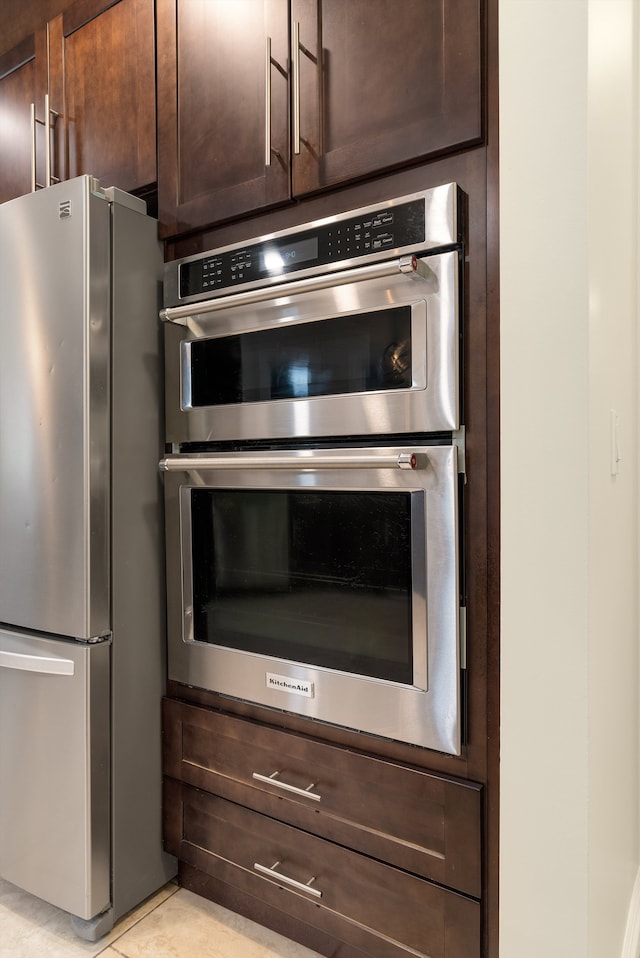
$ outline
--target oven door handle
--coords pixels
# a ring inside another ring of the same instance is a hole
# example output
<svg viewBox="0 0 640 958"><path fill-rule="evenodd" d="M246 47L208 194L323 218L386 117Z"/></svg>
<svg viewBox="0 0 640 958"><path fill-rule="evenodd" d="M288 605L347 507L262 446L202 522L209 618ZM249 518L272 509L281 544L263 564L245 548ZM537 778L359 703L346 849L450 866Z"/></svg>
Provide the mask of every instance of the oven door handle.
<svg viewBox="0 0 640 958"><path fill-rule="evenodd" d="M321 454L314 453L313 457L303 455L280 455L266 456L237 453L218 456L205 454L193 456L179 454L163 458L159 464L159 469L164 472L180 472L205 470L282 469L293 469L300 471L321 469L368 468L382 469L393 468L408 470L414 470L422 467L424 457L414 452L406 452L377 455L371 452L355 453L351 455Z"/></svg>
<svg viewBox="0 0 640 958"><path fill-rule="evenodd" d="M217 298L162 309L159 314L160 320L186 326L189 318L202 314L237 306L245 306L272 299L334 287L340 285L404 273L414 277L425 279L435 284L436 280L434 272L423 262L412 255L406 255L394 260L371 264L353 269L339 272L329 272L280 285L276 283L267 287L221 296Z"/></svg>

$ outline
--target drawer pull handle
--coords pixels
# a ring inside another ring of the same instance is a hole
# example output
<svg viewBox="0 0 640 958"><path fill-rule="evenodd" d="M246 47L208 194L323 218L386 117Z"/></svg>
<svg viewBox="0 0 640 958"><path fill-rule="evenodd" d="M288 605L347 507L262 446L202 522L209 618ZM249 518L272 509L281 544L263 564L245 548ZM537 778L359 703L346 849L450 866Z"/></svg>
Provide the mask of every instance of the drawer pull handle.
<svg viewBox="0 0 640 958"><path fill-rule="evenodd" d="M312 783L305 789L289 784L277 778L279 771L275 771L271 775L267 776L253 771L252 778L263 783L274 785L279 788L286 791L300 796L309 798L315 801L321 801L321 796L311 791L315 786L316 783Z"/></svg>
<svg viewBox="0 0 640 958"><path fill-rule="evenodd" d="M315 876L311 877L307 883L301 882L287 876L277 870L281 863L280 861L276 861L270 868L259 863L254 863L254 869L260 873L274 879L279 883L289 886L318 898L322 898L322 892L315 888L310 887L315 880Z"/></svg>

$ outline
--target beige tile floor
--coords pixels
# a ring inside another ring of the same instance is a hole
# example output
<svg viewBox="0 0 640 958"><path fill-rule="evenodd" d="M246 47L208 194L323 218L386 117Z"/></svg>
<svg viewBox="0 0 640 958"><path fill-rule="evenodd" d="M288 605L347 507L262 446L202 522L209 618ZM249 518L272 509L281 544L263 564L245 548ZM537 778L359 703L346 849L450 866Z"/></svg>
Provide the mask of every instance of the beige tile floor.
<svg viewBox="0 0 640 958"><path fill-rule="evenodd" d="M98 942L88 943L76 937L71 929L68 915L50 905L25 893L0 879L0 958L158 958L321 958L316 953L173 884L169 884L118 923L111 933Z"/></svg>

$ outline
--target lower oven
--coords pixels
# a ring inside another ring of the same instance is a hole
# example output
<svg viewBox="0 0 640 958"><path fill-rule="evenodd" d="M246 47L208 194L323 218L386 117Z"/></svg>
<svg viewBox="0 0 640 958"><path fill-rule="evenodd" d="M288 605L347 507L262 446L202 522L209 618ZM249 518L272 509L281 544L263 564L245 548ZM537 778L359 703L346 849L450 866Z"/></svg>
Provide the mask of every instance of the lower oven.
<svg viewBox="0 0 640 958"><path fill-rule="evenodd" d="M453 754L461 753L464 674L464 622L461 599L459 456L464 452L460 365L464 262L464 196L455 184L445 185L166 264L164 320L167 455L161 464L165 474L168 595L169 677L175 681L324 722Z"/></svg>
<svg viewBox="0 0 640 958"><path fill-rule="evenodd" d="M453 445L413 445L405 446L279 450L168 455L163 461L167 509L169 674L175 680L259 704L384 737L458 754L461 741L460 677L461 657L460 634L457 448Z"/></svg>

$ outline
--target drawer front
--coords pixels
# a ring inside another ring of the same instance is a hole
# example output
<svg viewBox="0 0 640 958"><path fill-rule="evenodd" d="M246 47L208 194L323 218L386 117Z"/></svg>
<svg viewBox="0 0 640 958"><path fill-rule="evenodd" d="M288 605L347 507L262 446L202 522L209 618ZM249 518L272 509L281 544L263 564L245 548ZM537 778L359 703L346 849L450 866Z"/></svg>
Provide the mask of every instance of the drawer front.
<svg viewBox="0 0 640 958"><path fill-rule="evenodd" d="M480 897L481 811L481 786L454 780L368 756L302 736L167 698L164 702L164 772L169 776L345 845L476 897Z"/></svg>
<svg viewBox="0 0 640 958"><path fill-rule="evenodd" d="M398 958L408 954L433 958L480 958L480 907L478 902L409 874L192 787L169 779L165 780L165 841L167 850L194 867L348 943L377 958Z"/></svg>

